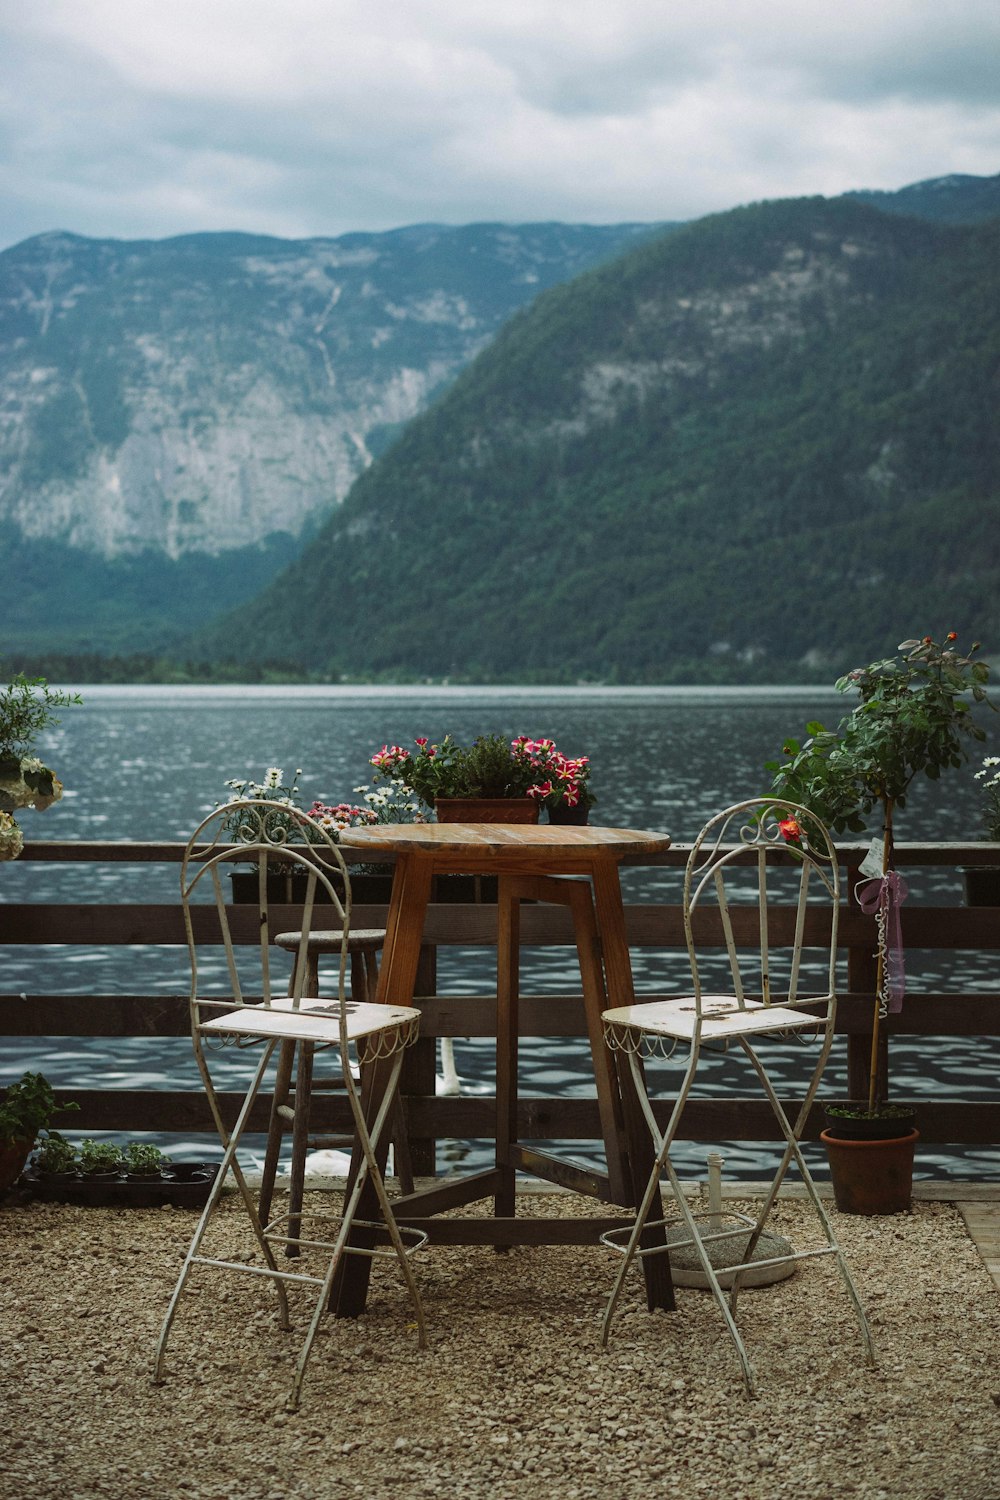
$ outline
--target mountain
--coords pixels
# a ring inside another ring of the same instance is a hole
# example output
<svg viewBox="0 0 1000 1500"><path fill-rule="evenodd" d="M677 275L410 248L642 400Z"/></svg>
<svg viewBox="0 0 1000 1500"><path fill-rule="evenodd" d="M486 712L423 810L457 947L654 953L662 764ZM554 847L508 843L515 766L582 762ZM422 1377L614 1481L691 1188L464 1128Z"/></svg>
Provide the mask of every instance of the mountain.
<svg viewBox="0 0 1000 1500"><path fill-rule="evenodd" d="M489 341L507 318L539 292L642 240L652 226L479 225L454 228L424 224L392 232L292 242L240 234L196 234L158 242L98 241L60 232L35 237L0 254L0 546L21 584L3 627L9 642L146 645L253 593L294 553L377 454Z"/></svg>
<svg viewBox="0 0 1000 1500"><path fill-rule="evenodd" d="M955 224L979 223L1000 216L1000 176L980 177L961 174L952 174L913 184L896 191L859 190L844 195L888 212L909 215L936 222Z"/></svg>
<svg viewBox="0 0 1000 1500"><path fill-rule="evenodd" d="M1000 644L1000 444L996 416L1000 344L1000 223L956 228L882 212L860 201L814 199L771 202L709 217L661 236L545 295L513 318L432 409L414 420L272 588L196 642L208 654L292 656L334 677L653 682L824 676L893 648L907 635L954 630Z"/></svg>

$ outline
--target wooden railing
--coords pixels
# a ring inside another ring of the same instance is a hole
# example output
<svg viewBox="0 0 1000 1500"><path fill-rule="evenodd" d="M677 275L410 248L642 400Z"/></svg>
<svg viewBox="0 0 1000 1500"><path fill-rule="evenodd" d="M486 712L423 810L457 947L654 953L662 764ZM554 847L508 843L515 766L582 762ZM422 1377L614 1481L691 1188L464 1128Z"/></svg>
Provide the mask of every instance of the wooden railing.
<svg viewBox="0 0 1000 1500"><path fill-rule="evenodd" d="M433 1172L435 1140L492 1137L496 1102L491 1096L434 1097L436 1038L494 1036L495 995L436 995L436 959L440 948L495 946L496 912L492 905L433 904L429 909L418 989L423 1016L420 1041L407 1059L403 1093L418 1172ZM74 947L181 946L185 940L179 904L0 902L0 946L68 945L59 954L71 983ZM0 994L0 1037L178 1037L188 1033L187 995L142 993ZM189 1135L214 1128L201 1090L67 1087L57 1092L81 1106L64 1128ZM867 1094L874 959L874 922L846 901L841 914L839 940L846 953L847 986L839 1004L837 1030L846 1037L850 1095ZM987 991L908 992L903 1010L887 1022L888 1037L1000 1036L1000 970L997 983ZM901 913L906 949L988 952L1000 951L1000 909L906 904ZM747 1098L695 1098L685 1108L682 1136L698 1141L775 1139L775 1125L766 1102ZM936 1097L919 1099L921 1137L925 1143L982 1144L1000 1141L1000 1109L995 1102ZM688 851L680 845L666 854L635 861L635 865L667 867L676 873L676 901L628 904L626 910L630 942L635 950L683 950L679 875ZM533 1097L521 1099L520 1135L533 1139L596 1140L601 1136L595 1098ZM182 844L42 843L27 844L21 861L152 865L179 862ZM578 994L521 996L520 1029L525 1036L573 1037L584 1034L582 1000ZM901 869L995 863L996 847L973 845L898 845L895 860ZM521 910L521 943L540 946L572 943L568 913L561 908L538 905ZM346 1102L330 1097L317 1102L314 1124L333 1131L347 1124ZM238 941L255 941L255 909L234 907L233 922ZM844 845L845 890L853 883L864 848ZM358 926L382 926L385 907L364 906L354 909ZM298 907L279 908L276 920L290 928L297 926ZM816 1108L806 1134L817 1136L823 1120ZM262 1104L250 1128L266 1128L266 1104ZM134 970L153 972L153 953ZM234 1114L238 1096L227 1095L224 1107ZM888 1053L884 1048L879 1066L887 1077Z"/></svg>

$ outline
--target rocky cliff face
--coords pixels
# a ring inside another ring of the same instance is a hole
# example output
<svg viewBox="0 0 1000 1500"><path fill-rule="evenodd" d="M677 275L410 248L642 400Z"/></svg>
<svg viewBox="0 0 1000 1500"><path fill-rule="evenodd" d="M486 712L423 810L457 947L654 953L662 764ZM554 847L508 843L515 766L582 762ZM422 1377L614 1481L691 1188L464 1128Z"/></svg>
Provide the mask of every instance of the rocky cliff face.
<svg viewBox="0 0 1000 1500"><path fill-rule="evenodd" d="M42 235L0 254L0 523L20 539L56 542L109 559L149 551L174 559L253 546L280 532L296 538L320 522L401 428L488 343L501 323L539 291L638 241L649 226L478 225L459 228L424 226L381 234L292 242L232 234L193 235L162 242L94 241L62 233Z"/></svg>

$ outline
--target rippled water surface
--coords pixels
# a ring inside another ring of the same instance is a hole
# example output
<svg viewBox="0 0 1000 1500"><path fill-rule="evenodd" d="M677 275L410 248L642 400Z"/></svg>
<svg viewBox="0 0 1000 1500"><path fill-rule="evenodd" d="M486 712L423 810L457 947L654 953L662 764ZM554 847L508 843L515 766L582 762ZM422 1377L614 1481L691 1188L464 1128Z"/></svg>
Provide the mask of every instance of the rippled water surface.
<svg viewBox="0 0 1000 1500"><path fill-rule="evenodd" d="M603 824L661 829L685 843L719 807L767 789L763 763L812 718L834 725L848 706L838 693L821 689L191 688L101 686L83 689L85 706L68 710L40 750L67 784L65 799L45 814L25 813L21 821L28 839L181 840L226 793L228 777L259 778L270 764L301 773L303 800L340 801L368 779L367 756L385 742L411 743L417 735L470 739L481 733L547 735L569 754L590 754L598 802L592 820ZM59 1084L157 1089L199 1086L189 1041L172 1039L6 1040L0 1042L3 1080L32 1065ZM185 958L168 950L6 950L2 950L6 992L46 993L183 992L187 981ZM915 1040L891 1044L895 1093L999 1100L1000 1047L995 1039ZM136 900L137 866L69 866L24 861L0 865L0 900ZM970 769L918 787L897 826L901 840L974 839L980 835L978 794ZM588 1093L592 1086L585 1047L541 1039L523 1045L522 1093ZM911 987L993 989L995 957L909 953L906 958ZM917 1175L996 1177L999 1165L996 1151L919 1152ZM482 953L449 951L439 961L440 989L451 993L490 990L493 968ZM576 986L571 950L556 949L525 959L523 985L536 993ZM472 1040L455 1047L466 1088L493 1091L490 1044ZM627 899L677 898L679 871L636 871L623 874ZM961 895L953 873L908 872L913 900L956 905ZM758 1176L770 1158L768 1149L735 1142L722 1147L732 1175ZM155 867L141 872L143 900L176 900L177 868ZM637 986L667 988L663 959L646 951L635 956ZM740 1066L724 1058L703 1073L698 1092L727 1092ZM441 1149L442 1162L481 1163L484 1143L455 1143ZM783 1048L778 1076L791 1083L802 1074L801 1049ZM845 1065L838 1049L827 1073L826 1093L845 1091ZM167 1141L178 1157L206 1156L205 1140ZM702 1165L707 1147L694 1144L680 1152L693 1168ZM236 1087L241 1066L226 1055L224 1081Z"/></svg>

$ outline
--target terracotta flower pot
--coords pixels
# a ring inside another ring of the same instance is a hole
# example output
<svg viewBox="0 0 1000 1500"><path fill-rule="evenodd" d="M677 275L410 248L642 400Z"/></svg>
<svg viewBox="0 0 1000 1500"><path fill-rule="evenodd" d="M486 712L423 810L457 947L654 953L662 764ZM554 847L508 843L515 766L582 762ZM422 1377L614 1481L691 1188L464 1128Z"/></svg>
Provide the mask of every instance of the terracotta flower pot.
<svg viewBox="0 0 1000 1500"><path fill-rule="evenodd" d="M537 824L539 816L539 805L534 799L526 797L512 798L436 798L434 806L438 821L443 823L450 822L509 824Z"/></svg>
<svg viewBox="0 0 1000 1500"><path fill-rule="evenodd" d="M911 1202L914 1147L920 1132L915 1129L895 1139L841 1139L824 1130L820 1137L826 1148L830 1165L836 1205L841 1212L867 1216L894 1214L907 1211Z"/></svg>

